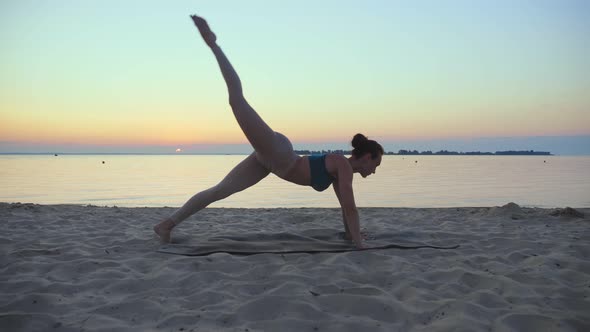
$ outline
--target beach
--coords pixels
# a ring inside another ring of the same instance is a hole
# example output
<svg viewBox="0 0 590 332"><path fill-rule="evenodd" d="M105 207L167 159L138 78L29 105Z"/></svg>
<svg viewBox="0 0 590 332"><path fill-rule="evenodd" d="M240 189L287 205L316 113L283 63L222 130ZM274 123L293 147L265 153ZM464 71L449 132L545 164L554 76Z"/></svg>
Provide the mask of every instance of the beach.
<svg viewBox="0 0 590 332"><path fill-rule="evenodd" d="M590 331L590 208L525 208L509 202L504 206L449 208L360 208L361 228L367 235L367 245L385 235L403 236L407 239L447 246L460 245L455 249L392 249L330 253L235 255L220 253L202 256L172 255L156 251L162 246L152 230L153 226L173 212L174 208L128 208L75 205L0 204L0 220L4 230L0 235L0 330L5 331ZM230 235L255 237L261 234L289 234L312 238L319 235L335 238L343 231L340 210L336 208L278 208L274 209L208 208L187 220L173 231L173 242L194 246L213 237Z"/></svg>

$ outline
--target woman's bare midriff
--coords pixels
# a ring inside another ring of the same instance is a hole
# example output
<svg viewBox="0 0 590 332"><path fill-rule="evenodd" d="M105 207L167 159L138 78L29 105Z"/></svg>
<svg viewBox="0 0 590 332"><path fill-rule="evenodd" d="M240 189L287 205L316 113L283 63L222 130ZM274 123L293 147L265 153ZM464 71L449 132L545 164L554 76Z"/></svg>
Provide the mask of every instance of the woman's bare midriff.
<svg viewBox="0 0 590 332"><path fill-rule="evenodd" d="M300 185L308 186L311 184L310 169L308 160L307 156L298 156L293 163L291 167L285 174L282 178L287 181Z"/></svg>

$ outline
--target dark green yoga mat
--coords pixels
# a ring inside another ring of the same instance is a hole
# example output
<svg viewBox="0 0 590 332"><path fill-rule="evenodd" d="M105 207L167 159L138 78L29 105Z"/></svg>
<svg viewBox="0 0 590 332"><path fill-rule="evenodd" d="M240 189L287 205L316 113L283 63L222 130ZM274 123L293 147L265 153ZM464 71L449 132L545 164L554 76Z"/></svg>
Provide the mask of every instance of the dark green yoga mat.
<svg viewBox="0 0 590 332"><path fill-rule="evenodd" d="M163 253L190 256L204 256L216 253L225 253L237 255L274 254L313 253L335 253L353 251L362 251L392 249L419 249L423 248L440 249L456 249L460 245L435 245L423 242L417 239L402 239L398 236L392 237L381 236L377 239L371 239L364 242L366 248L356 249L351 243L336 236L327 236L314 237L304 236L287 233L279 233L277 234L257 234L215 237L207 240L192 243L177 243L162 245L157 251Z"/></svg>

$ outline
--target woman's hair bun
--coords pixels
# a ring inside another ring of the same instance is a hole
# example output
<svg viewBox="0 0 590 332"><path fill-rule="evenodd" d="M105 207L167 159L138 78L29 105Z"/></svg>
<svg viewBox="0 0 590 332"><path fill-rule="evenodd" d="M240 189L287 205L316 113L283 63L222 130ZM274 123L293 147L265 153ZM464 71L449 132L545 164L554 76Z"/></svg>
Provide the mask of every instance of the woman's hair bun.
<svg viewBox="0 0 590 332"><path fill-rule="evenodd" d="M368 138L362 134L358 133L353 137L352 142L352 144L353 148L357 149L364 145L368 140Z"/></svg>
<svg viewBox="0 0 590 332"><path fill-rule="evenodd" d="M369 140L365 135L358 133L352 138L352 145L354 149L352 152L352 155L360 159L364 154L370 153L372 159L376 158L380 155L384 155L384 150L380 144L373 140Z"/></svg>

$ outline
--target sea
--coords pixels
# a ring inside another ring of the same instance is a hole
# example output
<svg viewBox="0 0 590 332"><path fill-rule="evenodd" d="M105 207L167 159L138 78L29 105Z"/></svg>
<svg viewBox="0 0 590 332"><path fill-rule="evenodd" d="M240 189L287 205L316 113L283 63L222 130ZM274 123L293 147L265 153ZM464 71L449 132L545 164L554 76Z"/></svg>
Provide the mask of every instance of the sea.
<svg viewBox="0 0 590 332"><path fill-rule="evenodd" d="M376 173L366 178L356 174L353 181L355 201L358 207L408 207L417 208L440 207L480 207L501 206L512 201L520 206L550 208L567 206L577 208L590 207L590 156L461 156L385 155ZM0 155L0 203L72 204L129 207L178 207L195 194L217 183L247 155L56 155ZM210 207L269 208L338 207L338 201L332 188L320 193L309 187L289 183L271 174L254 186L210 205Z"/></svg>

